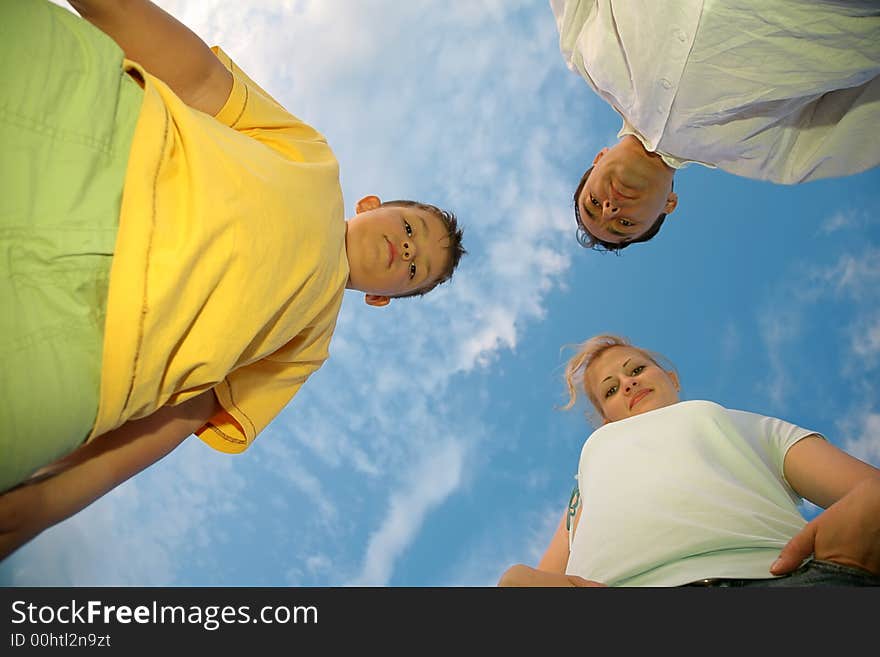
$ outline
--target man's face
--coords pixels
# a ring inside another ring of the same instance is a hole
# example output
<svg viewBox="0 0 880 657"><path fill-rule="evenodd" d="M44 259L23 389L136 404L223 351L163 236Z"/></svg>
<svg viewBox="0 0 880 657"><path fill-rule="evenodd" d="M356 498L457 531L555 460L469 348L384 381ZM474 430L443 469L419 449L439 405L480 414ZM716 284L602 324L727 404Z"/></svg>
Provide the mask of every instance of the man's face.
<svg viewBox="0 0 880 657"><path fill-rule="evenodd" d="M630 241L643 235L655 222L660 214L673 212L677 204L677 195L671 190L674 171L655 154L647 152L639 141L628 134L615 147L602 149L595 158L593 168L584 184L577 200L577 207L582 228L598 239L615 244Z"/></svg>
<svg viewBox="0 0 880 657"><path fill-rule="evenodd" d="M377 197L366 197L376 202L358 203L358 213L347 222L346 247L350 271L348 287L375 295L396 296L428 287L444 274L448 263L448 235L443 221L432 212L418 207L396 206L380 206Z"/></svg>

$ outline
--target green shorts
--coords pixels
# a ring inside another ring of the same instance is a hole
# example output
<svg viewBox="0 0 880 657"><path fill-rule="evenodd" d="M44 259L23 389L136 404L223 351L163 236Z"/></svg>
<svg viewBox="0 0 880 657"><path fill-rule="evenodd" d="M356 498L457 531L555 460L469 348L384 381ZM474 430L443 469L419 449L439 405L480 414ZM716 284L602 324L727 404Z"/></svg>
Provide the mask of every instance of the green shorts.
<svg viewBox="0 0 880 657"><path fill-rule="evenodd" d="M0 492L16 485L38 469L77 448L89 434L97 412L108 280L115 244L124 179L132 138L144 95L140 85L122 70L123 53L113 40L72 12L43 0L0 0L0 236Z"/></svg>

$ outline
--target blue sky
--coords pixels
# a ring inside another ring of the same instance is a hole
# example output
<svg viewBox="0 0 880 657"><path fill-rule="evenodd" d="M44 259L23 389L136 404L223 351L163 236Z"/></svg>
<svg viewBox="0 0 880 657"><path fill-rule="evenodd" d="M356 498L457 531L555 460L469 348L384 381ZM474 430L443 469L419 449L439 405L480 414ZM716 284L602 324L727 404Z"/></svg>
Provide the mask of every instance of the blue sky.
<svg viewBox="0 0 880 657"><path fill-rule="evenodd" d="M214 452L193 436L168 457L74 517L45 532L0 565L0 584L24 586L493 586L507 565L538 562L568 499L581 446L590 431L582 406L562 413L564 346L610 331L666 355L679 369L685 399L710 399L727 406L780 417L817 431L855 455L880 467L880 232L879 171L788 187L753 181L692 165L676 174L679 207L653 242L628 248L620 257L582 250L575 241L571 194L582 172L602 146L614 142L620 119L561 60L550 4L542 0L428 1L301 0L285 2L163 1L158 3L227 53L291 111L322 131L338 156L347 211L365 194L427 201L454 210L465 230L466 255L452 282L421 299L399 301L384 309L368 308L355 292L347 292L329 359L247 453L234 457Z"/></svg>

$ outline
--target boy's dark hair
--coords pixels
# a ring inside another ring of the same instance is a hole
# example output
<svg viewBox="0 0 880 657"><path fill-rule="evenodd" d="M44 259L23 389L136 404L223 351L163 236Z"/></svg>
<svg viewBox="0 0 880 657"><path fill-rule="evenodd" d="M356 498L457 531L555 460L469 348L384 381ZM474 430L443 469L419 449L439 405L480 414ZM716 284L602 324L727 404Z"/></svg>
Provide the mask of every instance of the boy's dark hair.
<svg viewBox="0 0 880 657"><path fill-rule="evenodd" d="M429 292L437 286L451 279L456 268L462 256L467 253L462 244L462 238L463 230L457 226L457 219L451 211L444 210L432 205L408 200L394 200L381 203L381 206L414 207L429 212L439 218L446 228L446 233L450 244L446 247L449 253L449 258L447 266L438 278L430 284L403 294L395 295L391 298L399 298L421 296Z"/></svg>
<svg viewBox="0 0 880 657"><path fill-rule="evenodd" d="M667 215L666 213L660 213L657 218L648 230L637 238L618 243L608 242L593 235L586 228L581 219L579 207L579 197L594 167L590 166L583 175L574 193L574 209L577 228L576 239L582 247L600 251L618 252L632 244L648 241L658 233ZM671 186L674 188L674 179Z"/></svg>

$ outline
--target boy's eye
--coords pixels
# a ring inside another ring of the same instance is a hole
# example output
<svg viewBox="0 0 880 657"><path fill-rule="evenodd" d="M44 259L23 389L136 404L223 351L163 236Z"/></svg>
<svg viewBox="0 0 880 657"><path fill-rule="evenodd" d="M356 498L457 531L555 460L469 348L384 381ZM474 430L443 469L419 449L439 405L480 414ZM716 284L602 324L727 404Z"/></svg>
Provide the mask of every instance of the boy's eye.
<svg viewBox="0 0 880 657"><path fill-rule="evenodd" d="M630 221L625 219L620 219L619 222L622 226L626 227L633 226L633 222Z"/></svg>
<svg viewBox="0 0 880 657"><path fill-rule="evenodd" d="M406 232L409 237L412 237L413 232L411 227L409 223L405 220L403 220L404 225L405 229Z"/></svg>
<svg viewBox="0 0 880 657"><path fill-rule="evenodd" d="M411 280L415 277L416 271L416 264L413 262L410 263L409 272L410 272L409 277Z"/></svg>
<svg viewBox="0 0 880 657"><path fill-rule="evenodd" d="M645 365L640 365L633 369L633 375L637 375L641 373L645 368Z"/></svg>
<svg viewBox="0 0 880 657"><path fill-rule="evenodd" d="M591 203L592 204L597 207L601 206L600 205L600 204L596 198L591 194L589 194L589 199Z"/></svg>
<svg viewBox="0 0 880 657"><path fill-rule="evenodd" d="M605 398L609 398L611 396L616 393L617 389L616 385L608 389L605 394Z"/></svg>

